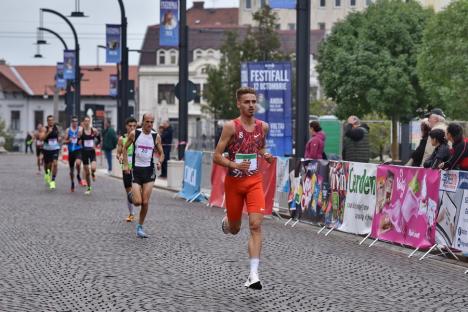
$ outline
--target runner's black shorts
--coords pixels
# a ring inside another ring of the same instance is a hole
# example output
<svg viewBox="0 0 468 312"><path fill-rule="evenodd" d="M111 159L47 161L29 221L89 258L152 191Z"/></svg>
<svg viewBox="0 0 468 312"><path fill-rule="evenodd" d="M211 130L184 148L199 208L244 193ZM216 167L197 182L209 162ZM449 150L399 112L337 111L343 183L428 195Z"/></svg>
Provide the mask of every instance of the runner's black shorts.
<svg viewBox="0 0 468 312"><path fill-rule="evenodd" d="M38 157L41 155L39 154L44 154L43 152L43 148L41 147L37 147L36 145L36 156Z"/></svg>
<svg viewBox="0 0 468 312"><path fill-rule="evenodd" d="M135 183L141 185L151 182L154 182L156 178L156 172L154 168L155 167L149 166L151 167L134 167L133 170L133 183Z"/></svg>
<svg viewBox="0 0 468 312"><path fill-rule="evenodd" d="M44 160L45 163L50 163L54 161L54 160L58 160L59 155L59 151L58 149L56 150L43 150Z"/></svg>
<svg viewBox="0 0 468 312"><path fill-rule="evenodd" d="M84 165L89 165L91 162L96 161L96 154L94 149L86 150L88 149L82 149L81 152L82 161Z"/></svg>
<svg viewBox="0 0 468 312"><path fill-rule="evenodd" d="M76 150L72 152L69 152L69 156L68 160L70 168L72 168L74 165L77 159L80 159L80 161L82 156L81 153L81 148L80 150Z"/></svg>
<svg viewBox="0 0 468 312"><path fill-rule="evenodd" d="M131 188L132 186L132 179L133 179L131 171L129 174L128 172L128 174L123 171L122 170L123 178L123 183L125 188Z"/></svg>

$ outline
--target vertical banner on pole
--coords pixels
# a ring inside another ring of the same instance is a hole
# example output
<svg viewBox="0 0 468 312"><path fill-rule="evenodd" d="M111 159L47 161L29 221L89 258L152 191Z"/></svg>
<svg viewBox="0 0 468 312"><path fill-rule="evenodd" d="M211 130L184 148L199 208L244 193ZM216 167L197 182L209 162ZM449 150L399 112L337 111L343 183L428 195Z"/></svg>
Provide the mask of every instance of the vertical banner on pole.
<svg viewBox="0 0 468 312"><path fill-rule="evenodd" d="M118 95L118 79L117 75L113 74L112 73L109 77L109 95L115 97Z"/></svg>
<svg viewBox="0 0 468 312"><path fill-rule="evenodd" d="M65 89L66 87L66 81L64 77L64 63L62 62L58 62L56 66L56 88L59 89Z"/></svg>
<svg viewBox="0 0 468 312"><path fill-rule="evenodd" d="M269 2L269 6L273 9L295 9L296 7L296 0L270 0Z"/></svg>
<svg viewBox="0 0 468 312"><path fill-rule="evenodd" d="M349 173L349 162L331 161L329 163L329 184L330 186L327 206L325 210L325 224L330 227L335 228L339 228L343 222L343 220L347 190Z"/></svg>
<svg viewBox="0 0 468 312"><path fill-rule="evenodd" d="M64 62L63 60L64 66L64 78L67 80L74 80L75 78L75 74L76 60L75 51L73 50L64 50Z"/></svg>
<svg viewBox="0 0 468 312"><path fill-rule="evenodd" d="M160 46L170 46L175 47L179 45L179 24L178 20L179 12L178 0L160 0L160 21L159 42Z"/></svg>
<svg viewBox="0 0 468 312"><path fill-rule="evenodd" d="M376 185L377 165L373 164L353 162L349 164L349 169L348 186L346 195L343 222L338 229L345 232L356 234L366 234L370 233L372 225L372 220L375 212L376 196Z"/></svg>
<svg viewBox="0 0 468 312"><path fill-rule="evenodd" d="M274 156L284 156L291 155L292 151L292 127L291 104L291 64L288 62L250 62L241 64L241 85L254 88L257 92L257 106L256 117L269 123L270 128L267 139L267 147Z"/></svg>
<svg viewBox="0 0 468 312"><path fill-rule="evenodd" d="M106 63L121 63L121 26L117 24L106 24Z"/></svg>
<svg viewBox="0 0 468 312"><path fill-rule="evenodd" d="M384 165L380 165L377 170L376 195L376 203L375 214L373 219L371 237L408 245L415 248L426 248L434 245L435 241L436 222L439 185L440 181L439 171L430 169L407 167Z"/></svg>

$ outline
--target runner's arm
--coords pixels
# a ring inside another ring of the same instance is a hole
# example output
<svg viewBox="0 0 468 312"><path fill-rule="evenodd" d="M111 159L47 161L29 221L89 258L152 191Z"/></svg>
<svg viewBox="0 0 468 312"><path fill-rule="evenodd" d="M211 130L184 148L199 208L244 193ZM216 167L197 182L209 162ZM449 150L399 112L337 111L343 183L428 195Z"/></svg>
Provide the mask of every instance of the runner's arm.
<svg viewBox="0 0 468 312"><path fill-rule="evenodd" d="M228 144L231 139L235 134L235 130L234 126L232 122L227 122L229 123L224 124L220 139L215 149L213 159L214 163L229 168L236 169L237 164L224 157L223 154Z"/></svg>
<svg viewBox="0 0 468 312"><path fill-rule="evenodd" d="M123 152L123 146L122 139L121 135L118 139L117 146L116 156L119 161L122 161L121 157Z"/></svg>
<svg viewBox="0 0 468 312"><path fill-rule="evenodd" d="M131 144L133 144L135 136L135 131L131 131L133 132L130 132L127 138L126 144L123 147L123 169L124 171L128 171L128 148L129 148Z"/></svg>
<svg viewBox="0 0 468 312"><path fill-rule="evenodd" d="M63 144L67 144L70 143L69 137L68 132L69 134L69 129L68 127L65 131L64 140L63 139Z"/></svg>
<svg viewBox="0 0 468 312"><path fill-rule="evenodd" d="M48 133L46 132L45 127L39 132L39 136L41 140L41 141L45 141L47 138Z"/></svg>
<svg viewBox="0 0 468 312"><path fill-rule="evenodd" d="M164 161L165 157L162 146L161 140L161 136L159 135L157 135L155 145L158 152L160 156L159 157L159 162L162 163Z"/></svg>
<svg viewBox="0 0 468 312"><path fill-rule="evenodd" d="M262 121L263 132L264 130L264 135L263 148L259 150L259 155L263 157L268 163L271 163L273 160L273 158L271 154L267 151L266 142L266 138L268 134L269 130L269 127L267 123L263 122Z"/></svg>

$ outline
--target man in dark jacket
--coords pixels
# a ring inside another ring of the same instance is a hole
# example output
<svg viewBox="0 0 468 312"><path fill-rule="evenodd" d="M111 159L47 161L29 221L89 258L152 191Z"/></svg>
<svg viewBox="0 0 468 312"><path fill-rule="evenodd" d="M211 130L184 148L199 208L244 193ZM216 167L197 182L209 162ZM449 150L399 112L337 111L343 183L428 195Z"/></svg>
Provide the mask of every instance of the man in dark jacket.
<svg viewBox="0 0 468 312"><path fill-rule="evenodd" d="M105 155L108 165L108 173L109 175L112 171L112 150L116 148L118 139L114 129L112 127L109 120L106 119L104 123L104 129L102 134L103 140L103 142L102 149Z"/></svg>
<svg viewBox="0 0 468 312"><path fill-rule="evenodd" d="M362 162L369 163L370 152L369 137L368 135L369 129L367 125L362 125L358 117L354 116L350 116L347 121L344 131L343 144L343 160L347 161Z"/></svg>
<svg viewBox="0 0 468 312"><path fill-rule="evenodd" d="M163 129L161 136L161 141L163 146L164 156L164 160L161 167L161 176L159 177L166 178L167 176L167 167L168 161L170 158L171 146L173 138L173 130L171 126L168 121L164 121L162 125Z"/></svg>

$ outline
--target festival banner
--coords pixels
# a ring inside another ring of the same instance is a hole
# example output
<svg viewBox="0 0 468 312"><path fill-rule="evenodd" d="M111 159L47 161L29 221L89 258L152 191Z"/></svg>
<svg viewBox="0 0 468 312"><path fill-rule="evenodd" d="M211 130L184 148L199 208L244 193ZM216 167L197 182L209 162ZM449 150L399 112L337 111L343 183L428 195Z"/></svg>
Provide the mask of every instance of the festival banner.
<svg viewBox="0 0 468 312"><path fill-rule="evenodd" d="M106 24L106 63L121 63L121 26L118 24Z"/></svg>
<svg viewBox="0 0 468 312"><path fill-rule="evenodd" d="M349 167L350 163L338 161L329 161L329 185L330 185L327 205L325 211L325 224L330 227L334 228L338 228L342 225L345 207L345 203L347 191L349 172Z"/></svg>
<svg viewBox="0 0 468 312"><path fill-rule="evenodd" d="M406 167L386 165L380 165L377 170L377 187L375 215L373 219L371 237L379 239L407 245L417 248L427 248L431 246L435 243L436 222L437 212L437 205L439 197L439 190L440 176L438 170L410 167Z"/></svg>
<svg viewBox="0 0 468 312"><path fill-rule="evenodd" d="M375 164L353 162L349 164L349 169L348 186L346 195L343 222L338 229L345 232L356 234L367 234L371 232L372 222L375 210L376 198L376 185L377 165Z"/></svg>
<svg viewBox="0 0 468 312"><path fill-rule="evenodd" d="M64 79L64 63L62 62L58 62L56 66L56 88L59 89L65 89L66 87L66 79Z"/></svg>
<svg viewBox="0 0 468 312"><path fill-rule="evenodd" d="M273 9L296 9L296 0L269 0L269 6Z"/></svg>
<svg viewBox="0 0 468 312"><path fill-rule="evenodd" d="M204 197L200 192L201 187L202 161L203 153L200 151L189 150L185 152L184 159L184 177L182 190L177 194L189 201L201 201Z"/></svg>
<svg viewBox="0 0 468 312"><path fill-rule="evenodd" d="M267 147L272 154L276 156L287 156L292 154L292 122L291 103L292 99L291 74L291 64L288 62L249 62L241 64L241 82L242 86L248 86L254 88L257 92L257 98L256 117L267 122L270 128L268 133L267 142Z"/></svg>
<svg viewBox="0 0 468 312"><path fill-rule="evenodd" d="M320 224L325 224L325 214L324 209L326 208L328 199L328 161L324 160L305 160L301 162L300 186L297 191L300 191L300 195L298 194L297 199L299 199L299 203L296 207L296 217L300 219Z"/></svg>
<svg viewBox="0 0 468 312"><path fill-rule="evenodd" d="M64 75L64 79L69 80L74 80L75 78L75 70L76 62L75 51L73 50L64 50Z"/></svg>
<svg viewBox="0 0 468 312"><path fill-rule="evenodd" d="M160 28L159 45L164 46L177 47L179 44L179 26L178 19L179 13L178 0L160 0Z"/></svg>
<svg viewBox="0 0 468 312"><path fill-rule="evenodd" d="M116 97L118 94L118 76L114 74L110 74L112 75L109 75L109 95L113 97Z"/></svg>
<svg viewBox="0 0 468 312"><path fill-rule="evenodd" d="M464 253L468 253L468 172L458 171L441 171L441 175L439 197L439 211L437 219L436 232L436 242L441 245L457 249Z"/></svg>

